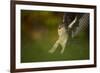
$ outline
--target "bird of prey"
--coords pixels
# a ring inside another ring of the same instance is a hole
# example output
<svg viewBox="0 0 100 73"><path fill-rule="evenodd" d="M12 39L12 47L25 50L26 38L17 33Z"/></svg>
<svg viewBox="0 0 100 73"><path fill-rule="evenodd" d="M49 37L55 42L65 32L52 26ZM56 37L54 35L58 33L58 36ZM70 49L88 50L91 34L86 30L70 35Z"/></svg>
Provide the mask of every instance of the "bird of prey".
<svg viewBox="0 0 100 73"><path fill-rule="evenodd" d="M89 14L87 13L73 13L68 12L64 13L62 22L63 23L59 24L58 29L58 37L59 35L58 39L53 46L49 51L50 53L54 53L59 45L60 45L62 49L61 49L60 53L63 54L64 52L64 48L65 50L66 44L67 44L69 39L74 37L80 32L86 29L88 26L89 20L88 22Z"/></svg>

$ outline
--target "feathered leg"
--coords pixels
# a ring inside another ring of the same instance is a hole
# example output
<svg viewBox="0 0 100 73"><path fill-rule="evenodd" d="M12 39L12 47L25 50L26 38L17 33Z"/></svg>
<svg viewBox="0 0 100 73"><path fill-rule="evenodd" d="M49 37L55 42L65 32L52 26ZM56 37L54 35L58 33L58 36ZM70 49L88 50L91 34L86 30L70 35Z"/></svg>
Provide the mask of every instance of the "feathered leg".
<svg viewBox="0 0 100 73"><path fill-rule="evenodd" d="M58 39L51 49L50 48L49 53L54 53L57 48L59 44L59 39Z"/></svg>
<svg viewBox="0 0 100 73"><path fill-rule="evenodd" d="M61 54L63 54L66 46L67 42L68 39L66 39L63 43L61 42L60 44L62 48L61 50Z"/></svg>

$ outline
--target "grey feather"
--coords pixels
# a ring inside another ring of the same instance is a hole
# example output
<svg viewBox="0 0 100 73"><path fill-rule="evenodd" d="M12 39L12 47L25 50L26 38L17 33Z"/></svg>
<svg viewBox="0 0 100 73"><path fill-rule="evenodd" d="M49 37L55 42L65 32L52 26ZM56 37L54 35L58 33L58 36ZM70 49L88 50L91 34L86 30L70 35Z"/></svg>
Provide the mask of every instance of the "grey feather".
<svg viewBox="0 0 100 73"><path fill-rule="evenodd" d="M81 33L82 31L86 31L88 26L89 26L89 14L88 13L64 13L64 16L63 16L63 24L64 24L64 26L68 32L71 37L74 37L77 36L79 33ZM75 21L75 19L77 17L77 20ZM71 25L71 23L73 23L74 22L74 24ZM71 25L71 27L69 27ZM75 21L75 22L74 21Z"/></svg>
<svg viewBox="0 0 100 73"><path fill-rule="evenodd" d="M80 26L76 27L76 31L72 33L72 37L74 37L78 35L80 33L84 31L87 31L87 29L89 26L89 14L87 13L83 15L79 20L79 25Z"/></svg>

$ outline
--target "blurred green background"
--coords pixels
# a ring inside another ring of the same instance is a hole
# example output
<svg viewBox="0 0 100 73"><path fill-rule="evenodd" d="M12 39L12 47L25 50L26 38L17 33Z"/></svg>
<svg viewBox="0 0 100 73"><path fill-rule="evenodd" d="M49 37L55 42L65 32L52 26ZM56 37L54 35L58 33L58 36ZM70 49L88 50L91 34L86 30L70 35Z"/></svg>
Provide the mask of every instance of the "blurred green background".
<svg viewBox="0 0 100 73"><path fill-rule="evenodd" d="M65 50L63 54L60 53L61 49L61 46L58 47L56 51L52 54L48 52L52 47L58 38L57 29L58 31L58 26L62 21L63 12L59 12L45 11L37 11L25 10L21 10L21 62L27 63L28 62L41 62L54 61L75 60L82 60L89 59L89 38L88 31L84 32L81 33L72 39L70 39L69 43L67 45Z"/></svg>

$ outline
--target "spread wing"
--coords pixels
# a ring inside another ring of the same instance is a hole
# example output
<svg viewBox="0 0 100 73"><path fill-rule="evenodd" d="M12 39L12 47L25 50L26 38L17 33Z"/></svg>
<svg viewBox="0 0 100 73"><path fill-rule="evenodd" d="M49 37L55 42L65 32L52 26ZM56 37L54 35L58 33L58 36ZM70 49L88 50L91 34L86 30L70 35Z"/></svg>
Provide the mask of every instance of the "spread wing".
<svg viewBox="0 0 100 73"><path fill-rule="evenodd" d="M73 31L72 36L73 37L74 37L78 35L78 34L82 32L87 31L87 30L89 26L89 14L85 13L87 14L83 14L78 20L78 23L74 24L72 28L73 29L72 33ZM75 25L78 24L78 27ZM75 28L75 32L74 30Z"/></svg>
<svg viewBox="0 0 100 73"><path fill-rule="evenodd" d="M70 36L74 37L78 35L80 33L87 30L87 29L89 25L89 14L87 13L64 13L63 22L67 30L69 30L69 32Z"/></svg>

